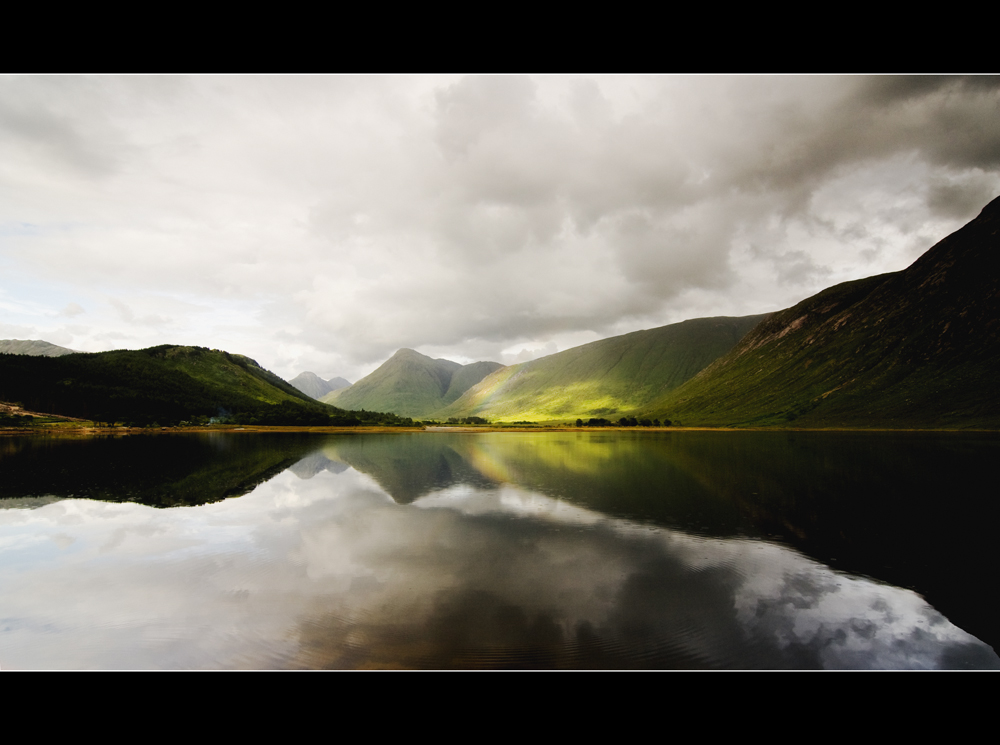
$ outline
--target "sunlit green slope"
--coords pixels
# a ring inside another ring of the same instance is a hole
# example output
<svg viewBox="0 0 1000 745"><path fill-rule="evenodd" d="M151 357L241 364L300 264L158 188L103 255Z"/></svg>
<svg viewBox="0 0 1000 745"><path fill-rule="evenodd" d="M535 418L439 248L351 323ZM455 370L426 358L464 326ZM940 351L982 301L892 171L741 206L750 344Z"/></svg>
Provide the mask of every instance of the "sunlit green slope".
<svg viewBox="0 0 1000 745"><path fill-rule="evenodd" d="M154 358L165 367L183 373L208 386L223 389L235 388L240 393L261 402L276 404L286 401L314 403L310 398L281 378L258 365L256 361L242 355L190 346L166 346L155 348Z"/></svg>
<svg viewBox="0 0 1000 745"><path fill-rule="evenodd" d="M739 426L1000 427L1000 399L995 394L1000 378L1000 199L991 202L975 220L934 246L906 270L835 286L765 320L725 356L691 381L654 402L653 413L686 425Z"/></svg>
<svg viewBox="0 0 1000 745"><path fill-rule="evenodd" d="M449 360L431 358L409 349L401 349L375 371L351 386L323 396L322 401L342 408L389 411L401 416L425 417L454 400L482 378L502 366L494 362L477 362L464 366Z"/></svg>
<svg viewBox="0 0 1000 745"><path fill-rule="evenodd" d="M696 319L649 330L644 330L594 342L528 362L500 369L469 390L453 404L437 412L436 418L479 416L498 421L609 418L645 405L663 393L677 387L727 351L765 316Z"/></svg>

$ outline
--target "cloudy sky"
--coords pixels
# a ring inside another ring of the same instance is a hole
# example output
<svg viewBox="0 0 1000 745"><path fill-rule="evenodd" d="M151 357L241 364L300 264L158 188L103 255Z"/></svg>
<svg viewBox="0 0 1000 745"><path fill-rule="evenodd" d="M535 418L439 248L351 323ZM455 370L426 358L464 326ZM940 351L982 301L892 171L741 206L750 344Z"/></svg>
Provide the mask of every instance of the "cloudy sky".
<svg viewBox="0 0 1000 745"><path fill-rule="evenodd" d="M0 338L43 339L86 352L178 342L247 354L287 379L304 370L357 380L402 346L464 362L484 358L509 363L620 333L711 315L744 315L780 309L837 282L902 268L1000 194L1000 78L904 77L15 77L0 78Z"/></svg>

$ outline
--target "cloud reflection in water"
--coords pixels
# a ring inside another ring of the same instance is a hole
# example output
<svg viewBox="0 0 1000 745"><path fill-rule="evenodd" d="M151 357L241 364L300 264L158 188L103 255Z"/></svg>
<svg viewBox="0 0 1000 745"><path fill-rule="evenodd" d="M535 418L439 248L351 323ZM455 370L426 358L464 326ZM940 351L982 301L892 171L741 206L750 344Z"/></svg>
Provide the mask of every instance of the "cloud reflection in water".
<svg viewBox="0 0 1000 745"><path fill-rule="evenodd" d="M6 569L0 581L0 665L7 667L357 668L361 667L872 668L999 667L992 649L952 624L913 592L838 573L788 548L758 540L710 538L601 513L510 484L454 483L397 504L370 475L313 457L240 498L201 506L157 510L143 506L67 499L27 509L0 509L0 548Z"/></svg>

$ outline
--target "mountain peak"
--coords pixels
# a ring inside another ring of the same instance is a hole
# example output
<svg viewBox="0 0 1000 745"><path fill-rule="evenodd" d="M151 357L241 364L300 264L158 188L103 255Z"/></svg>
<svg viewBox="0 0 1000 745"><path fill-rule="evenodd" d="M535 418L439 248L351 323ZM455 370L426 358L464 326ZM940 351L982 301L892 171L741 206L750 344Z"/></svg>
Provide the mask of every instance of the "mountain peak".
<svg viewBox="0 0 1000 745"><path fill-rule="evenodd" d="M326 402L347 408L389 411L401 416L421 417L430 415L455 399L501 365L497 363L482 362L465 365L446 359L434 359L408 348L401 348L377 369L348 389L323 398Z"/></svg>
<svg viewBox="0 0 1000 745"><path fill-rule="evenodd" d="M988 203L980 212L980 217L1000 215L1000 195Z"/></svg>
<svg viewBox="0 0 1000 745"><path fill-rule="evenodd" d="M312 398L319 399L330 393L351 386L350 382L341 377L336 377L326 381L311 371L304 371L288 382L294 387Z"/></svg>
<svg viewBox="0 0 1000 745"><path fill-rule="evenodd" d="M400 348L389 358L390 360L399 359L401 360L406 359L417 359L421 360L432 361L432 358L429 357L409 348Z"/></svg>

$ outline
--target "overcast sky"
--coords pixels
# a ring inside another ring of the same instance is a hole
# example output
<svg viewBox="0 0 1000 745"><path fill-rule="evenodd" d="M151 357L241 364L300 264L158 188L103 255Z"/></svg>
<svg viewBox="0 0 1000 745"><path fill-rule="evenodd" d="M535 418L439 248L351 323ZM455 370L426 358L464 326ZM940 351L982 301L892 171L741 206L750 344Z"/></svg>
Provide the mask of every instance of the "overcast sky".
<svg viewBox="0 0 1000 745"><path fill-rule="evenodd" d="M902 268L1000 194L1000 78L724 77L454 77L9 77L0 79L0 338L43 339L84 352L186 343L244 353L287 379L304 370L357 381L402 346L462 362L485 359L511 363L620 333L706 316L754 314L781 309L838 282Z"/></svg>

